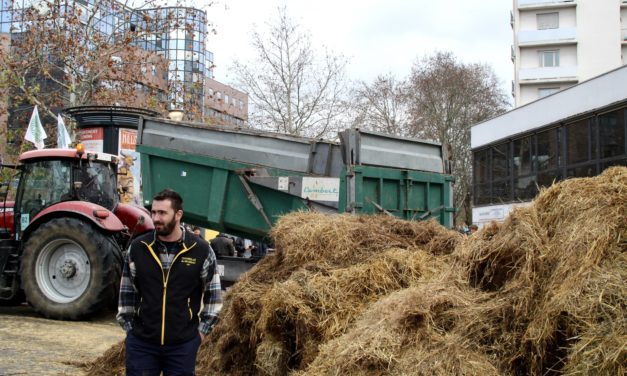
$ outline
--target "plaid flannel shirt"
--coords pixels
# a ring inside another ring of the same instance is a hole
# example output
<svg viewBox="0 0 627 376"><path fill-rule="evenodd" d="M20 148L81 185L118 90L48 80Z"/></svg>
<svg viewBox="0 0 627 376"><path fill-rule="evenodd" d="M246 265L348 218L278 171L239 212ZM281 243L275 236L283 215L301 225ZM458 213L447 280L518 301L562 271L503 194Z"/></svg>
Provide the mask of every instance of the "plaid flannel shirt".
<svg viewBox="0 0 627 376"><path fill-rule="evenodd" d="M200 278L204 286L203 305L199 315L200 321L198 329L203 335L208 334L217 322L219 313L222 307L222 293L219 273L214 252L212 250L203 265ZM118 322L126 332L132 331L134 317L138 306L140 297L134 282L136 274L135 264L130 257L130 252L126 251L120 287L120 291L118 305L118 311L116 318ZM159 257L165 272L169 269L174 255L168 253L165 246L159 243ZM213 269L213 274L211 279L207 278L211 269ZM185 228L181 226L183 233L183 240L185 237Z"/></svg>

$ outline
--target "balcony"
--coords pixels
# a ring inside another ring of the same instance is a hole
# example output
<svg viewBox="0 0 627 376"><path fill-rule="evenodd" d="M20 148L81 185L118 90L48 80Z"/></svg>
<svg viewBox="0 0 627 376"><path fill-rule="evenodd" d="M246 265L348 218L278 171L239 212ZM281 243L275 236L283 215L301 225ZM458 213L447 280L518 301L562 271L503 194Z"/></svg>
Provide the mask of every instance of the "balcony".
<svg viewBox="0 0 627 376"><path fill-rule="evenodd" d="M516 56L516 50L514 45L511 45L511 58L512 62L515 62Z"/></svg>
<svg viewBox="0 0 627 376"><path fill-rule="evenodd" d="M576 0L518 0L518 8L528 10L534 9L551 8L556 8L569 7L576 6Z"/></svg>
<svg viewBox="0 0 627 376"><path fill-rule="evenodd" d="M577 34L575 27L566 27L564 28L537 30L524 30L519 32L518 37L519 46L533 46L559 44L574 44L578 42L576 38Z"/></svg>
<svg viewBox="0 0 627 376"><path fill-rule="evenodd" d="M622 28L621 31L621 38L622 44L627 44L627 28Z"/></svg>
<svg viewBox="0 0 627 376"><path fill-rule="evenodd" d="M521 69L519 72L520 83L533 83L556 82L577 82L577 66L565 66L563 67L553 67L533 68Z"/></svg>

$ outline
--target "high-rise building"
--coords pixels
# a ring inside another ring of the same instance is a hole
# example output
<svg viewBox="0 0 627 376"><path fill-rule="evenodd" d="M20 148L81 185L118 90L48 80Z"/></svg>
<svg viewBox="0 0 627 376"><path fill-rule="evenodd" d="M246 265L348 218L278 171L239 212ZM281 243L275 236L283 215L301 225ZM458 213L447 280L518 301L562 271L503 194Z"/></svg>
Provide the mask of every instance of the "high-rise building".
<svg viewBox="0 0 627 376"><path fill-rule="evenodd" d="M129 27L136 27L148 31L133 44L166 57L169 61L168 76L170 109L184 109L188 118L192 120L202 120L207 123L212 124L242 126L246 123L248 116L248 95L236 89L215 80L213 72L214 64L214 57L212 52L206 50L207 22L206 12L194 8L184 7L163 7L158 9L134 10Z"/></svg>
<svg viewBox="0 0 627 376"><path fill-rule="evenodd" d="M204 113L204 79L213 77L213 54L207 50L205 45L207 24L206 13L202 10L186 7L165 7L156 9L134 10L128 27L145 31L132 45L154 52L168 59L168 96L170 109L182 109L192 118L197 118Z"/></svg>
<svg viewBox="0 0 627 376"><path fill-rule="evenodd" d="M627 0L514 0L511 17L514 39L511 51L515 72L512 90L516 106L520 106L551 94L621 66L627 61Z"/></svg>

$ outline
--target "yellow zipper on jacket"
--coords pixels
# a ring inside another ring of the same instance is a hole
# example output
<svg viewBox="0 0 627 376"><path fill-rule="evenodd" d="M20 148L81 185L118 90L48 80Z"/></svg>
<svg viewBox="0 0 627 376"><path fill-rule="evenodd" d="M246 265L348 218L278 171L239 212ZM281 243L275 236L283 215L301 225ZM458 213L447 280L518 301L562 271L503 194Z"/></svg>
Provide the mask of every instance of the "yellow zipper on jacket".
<svg viewBox="0 0 627 376"><path fill-rule="evenodd" d="M153 243L149 244L142 242L146 245L149 251L158 264L162 273L163 283L162 313L161 332L161 345L164 345L165 329L166 305L166 300L167 286L169 278L170 272L177 258L182 254L187 252L197 244L195 243L188 248L186 246L184 242L183 245L184 249L175 255L170 264L167 275L164 273L163 266L159 257L155 253L152 247Z"/></svg>

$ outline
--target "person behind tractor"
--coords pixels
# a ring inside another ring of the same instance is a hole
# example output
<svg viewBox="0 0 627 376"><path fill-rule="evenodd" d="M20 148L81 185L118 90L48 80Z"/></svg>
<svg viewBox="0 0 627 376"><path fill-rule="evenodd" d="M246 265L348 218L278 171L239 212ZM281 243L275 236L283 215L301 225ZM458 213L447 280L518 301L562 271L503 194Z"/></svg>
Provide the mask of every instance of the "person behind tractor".
<svg viewBox="0 0 627 376"><path fill-rule="evenodd" d="M151 215L156 230L140 236L132 242L126 256L121 282L117 320L127 333L125 343L127 376L144 375L194 375L197 352L202 341L216 323L222 306L221 286L214 252L206 241L191 234L180 224L183 213L183 202L181 196L173 190L167 189L153 197Z"/></svg>

